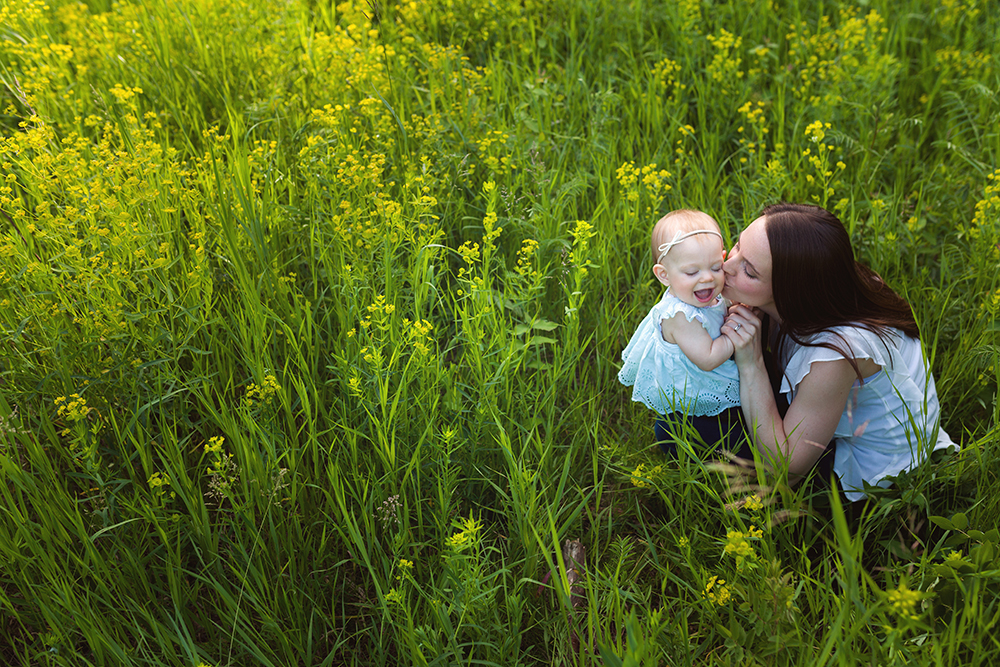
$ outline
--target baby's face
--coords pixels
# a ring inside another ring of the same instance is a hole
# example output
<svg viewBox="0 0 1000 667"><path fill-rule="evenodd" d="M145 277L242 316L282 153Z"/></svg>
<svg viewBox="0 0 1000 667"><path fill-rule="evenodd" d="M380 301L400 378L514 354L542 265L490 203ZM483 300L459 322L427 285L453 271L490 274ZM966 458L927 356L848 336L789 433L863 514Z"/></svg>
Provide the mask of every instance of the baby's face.
<svg viewBox="0 0 1000 667"><path fill-rule="evenodd" d="M675 296L687 304L699 307L713 306L725 285L725 275L723 271L723 246L720 238L711 234L698 234L687 239L672 248L661 263L665 270L658 276L663 283L668 285Z"/></svg>

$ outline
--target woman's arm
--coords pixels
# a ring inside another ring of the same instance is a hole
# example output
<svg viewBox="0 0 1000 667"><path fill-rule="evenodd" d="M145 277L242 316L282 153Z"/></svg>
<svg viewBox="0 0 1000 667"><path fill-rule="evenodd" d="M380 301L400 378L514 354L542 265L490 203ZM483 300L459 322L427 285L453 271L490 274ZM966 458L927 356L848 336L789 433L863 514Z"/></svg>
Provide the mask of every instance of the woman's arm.
<svg viewBox="0 0 1000 667"><path fill-rule="evenodd" d="M688 321L683 313L677 313L671 318L661 320L661 329L664 340L678 345L687 358L699 368L704 371L712 371L732 356L734 349L733 343L725 336L721 335L713 340L706 329L696 320Z"/></svg>
<svg viewBox="0 0 1000 667"><path fill-rule="evenodd" d="M802 380L784 418L780 417L764 363L760 339L760 321L754 313L744 306L734 306L723 328L723 334L734 342L736 363L739 369L741 405L747 424L753 425L755 445L775 457L775 462L787 459L789 473L802 476L815 464L832 438L846 406L856 375L848 359L814 362L809 372Z"/></svg>

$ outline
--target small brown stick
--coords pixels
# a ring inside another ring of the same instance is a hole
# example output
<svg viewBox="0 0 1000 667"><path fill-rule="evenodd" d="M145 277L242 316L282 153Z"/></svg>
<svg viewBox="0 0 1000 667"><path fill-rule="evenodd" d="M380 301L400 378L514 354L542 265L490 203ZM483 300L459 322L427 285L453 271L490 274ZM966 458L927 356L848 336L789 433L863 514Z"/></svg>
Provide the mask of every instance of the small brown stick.
<svg viewBox="0 0 1000 667"><path fill-rule="evenodd" d="M585 564L585 548L580 541L572 540L565 540L563 547L563 560L566 571L566 577L570 587L570 596L571 608L568 619L570 630L570 640L574 652L578 653L580 649L580 642L574 624L574 618L577 607L584 605L584 587L579 583L583 577L582 570Z"/></svg>

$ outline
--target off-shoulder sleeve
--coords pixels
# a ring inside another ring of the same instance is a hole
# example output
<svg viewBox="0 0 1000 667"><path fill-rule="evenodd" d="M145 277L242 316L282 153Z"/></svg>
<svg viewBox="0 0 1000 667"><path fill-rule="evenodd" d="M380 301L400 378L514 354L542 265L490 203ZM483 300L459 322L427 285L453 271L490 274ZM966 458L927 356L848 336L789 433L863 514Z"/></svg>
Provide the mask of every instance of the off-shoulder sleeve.
<svg viewBox="0 0 1000 667"><path fill-rule="evenodd" d="M789 396L809 372L813 363L817 362L841 360L847 357L837 351L821 345L827 343L841 349L852 359L869 359L885 369L892 369L894 363L892 349L898 346L900 334L894 330L887 334L887 340L883 341L878 334L863 328L844 326L825 331L809 338L810 345L794 345L784 369L781 384L780 392Z"/></svg>

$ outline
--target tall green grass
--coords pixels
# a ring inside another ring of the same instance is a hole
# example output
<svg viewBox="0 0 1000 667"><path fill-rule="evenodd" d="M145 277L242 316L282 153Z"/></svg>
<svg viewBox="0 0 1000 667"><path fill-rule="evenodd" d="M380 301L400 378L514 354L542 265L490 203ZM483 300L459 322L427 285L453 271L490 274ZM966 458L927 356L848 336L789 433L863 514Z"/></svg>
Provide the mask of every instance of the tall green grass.
<svg viewBox="0 0 1000 667"><path fill-rule="evenodd" d="M998 657L997 345L1000 248L998 20L986 2L925 3L603 2L236 3L211 2L75 3L8 0L0 11L0 74L3 84L0 274L0 468L0 657L15 665L778 664L992 664ZM655 219L674 207L700 208L717 217L730 240L767 204L783 199L828 205L848 225L858 254L912 303L938 384L946 429L964 446L900 477L860 507L845 507L820 479L792 489L778 475L737 464L705 468L689 455L667 464L652 443L652 416L617 383L619 353L660 289L648 268L648 232ZM586 547L585 575L574 596L561 550L568 539Z"/></svg>

